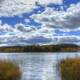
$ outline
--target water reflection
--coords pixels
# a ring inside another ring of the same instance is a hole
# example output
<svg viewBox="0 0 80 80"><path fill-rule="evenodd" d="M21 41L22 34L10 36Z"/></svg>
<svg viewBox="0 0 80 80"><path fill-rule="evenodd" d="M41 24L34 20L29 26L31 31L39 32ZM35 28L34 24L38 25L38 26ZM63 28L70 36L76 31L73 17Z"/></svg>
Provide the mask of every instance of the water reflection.
<svg viewBox="0 0 80 80"><path fill-rule="evenodd" d="M60 74L58 74L58 69L57 71L56 65L61 59L69 57L74 57L78 56L79 58L80 54L80 53L0 53L0 59L5 59L10 60L17 63L21 68L23 73L22 74L22 80L60 80Z"/></svg>

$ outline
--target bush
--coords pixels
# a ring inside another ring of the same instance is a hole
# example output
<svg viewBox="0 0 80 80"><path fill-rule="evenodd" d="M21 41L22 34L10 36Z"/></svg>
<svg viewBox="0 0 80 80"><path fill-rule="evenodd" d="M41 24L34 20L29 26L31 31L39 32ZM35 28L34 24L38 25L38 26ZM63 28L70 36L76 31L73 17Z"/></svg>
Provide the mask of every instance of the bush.
<svg viewBox="0 0 80 80"><path fill-rule="evenodd" d="M72 59L62 60L59 65L60 67L61 74L62 80L80 80L80 59L78 58L79 59L74 58L76 59Z"/></svg>
<svg viewBox="0 0 80 80"><path fill-rule="evenodd" d="M13 63L9 61L4 61L0 60L0 80L20 80L21 76L21 72L19 66L18 65Z"/></svg>

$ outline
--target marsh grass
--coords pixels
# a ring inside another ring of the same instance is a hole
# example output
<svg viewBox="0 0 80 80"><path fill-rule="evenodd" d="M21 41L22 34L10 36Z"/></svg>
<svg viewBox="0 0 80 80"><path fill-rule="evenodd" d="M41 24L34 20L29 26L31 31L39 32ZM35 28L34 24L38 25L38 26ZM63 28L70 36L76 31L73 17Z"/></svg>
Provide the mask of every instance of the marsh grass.
<svg viewBox="0 0 80 80"><path fill-rule="evenodd" d="M61 60L61 62L59 63L61 75L61 79L64 80L80 80L80 58L74 58L70 59Z"/></svg>
<svg viewBox="0 0 80 80"><path fill-rule="evenodd" d="M13 62L2 60L0 60L0 80L20 80L21 78L21 71L18 65L13 63Z"/></svg>

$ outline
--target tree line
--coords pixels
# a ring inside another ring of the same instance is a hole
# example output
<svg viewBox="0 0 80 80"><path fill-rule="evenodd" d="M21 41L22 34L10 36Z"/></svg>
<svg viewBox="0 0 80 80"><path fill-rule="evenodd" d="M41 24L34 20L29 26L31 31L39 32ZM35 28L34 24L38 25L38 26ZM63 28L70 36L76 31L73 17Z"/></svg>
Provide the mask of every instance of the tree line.
<svg viewBox="0 0 80 80"><path fill-rule="evenodd" d="M0 47L0 52L76 52L80 51L80 47L76 45L70 44L60 44L56 45L41 45L43 46L38 45L24 46L10 46L4 47Z"/></svg>

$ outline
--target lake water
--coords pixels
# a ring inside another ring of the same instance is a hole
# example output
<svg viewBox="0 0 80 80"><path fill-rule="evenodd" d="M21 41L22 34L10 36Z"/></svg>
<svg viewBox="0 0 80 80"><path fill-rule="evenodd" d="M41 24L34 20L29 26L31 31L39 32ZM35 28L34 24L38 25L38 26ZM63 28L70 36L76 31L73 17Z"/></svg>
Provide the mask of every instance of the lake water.
<svg viewBox="0 0 80 80"><path fill-rule="evenodd" d="M59 71L56 66L61 59L64 59L68 57L74 58L75 57L79 57L80 55L79 51L78 53L0 53L0 59L3 59L10 60L17 63L17 65L18 63L22 71L22 80L61 80L60 74Z"/></svg>

